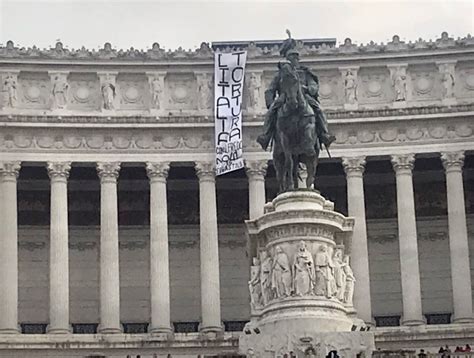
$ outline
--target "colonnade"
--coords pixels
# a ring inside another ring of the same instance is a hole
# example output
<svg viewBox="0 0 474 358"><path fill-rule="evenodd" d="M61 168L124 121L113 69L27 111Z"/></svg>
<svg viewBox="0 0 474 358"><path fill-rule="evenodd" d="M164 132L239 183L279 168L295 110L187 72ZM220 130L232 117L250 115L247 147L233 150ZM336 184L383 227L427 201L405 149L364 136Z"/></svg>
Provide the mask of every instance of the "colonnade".
<svg viewBox="0 0 474 358"><path fill-rule="evenodd" d="M100 321L98 332L103 333L118 333L122 331L120 321L120 295L117 184L120 168L120 162L98 162L97 170L101 185L100 232ZM149 329L151 333L171 334L167 199L166 192L169 162L147 162L146 168L150 184L150 285L151 314ZM47 167L51 185L50 264L50 304L48 334L70 333L69 310L69 281L67 183L71 162L48 162ZM396 179L403 311L402 325L423 325L413 182L412 174L415 158L413 154L391 156ZM462 174L464 152L447 152L440 154L446 174L449 234L454 310L453 322L461 323L473 322L468 242ZM222 329L220 302L220 291L216 191L213 163L207 162L196 162L195 167L199 182L200 220L201 306L201 332L206 333L219 333ZM17 181L21 162L0 162L0 333L18 333L18 238L17 215ZM366 157L347 157L342 160L347 179L348 213L356 219L352 248L352 265L356 280L354 303L358 316L368 323L372 322L369 266L363 178ZM246 163L246 169L249 182L249 215L252 220L262 214L265 201L265 178L267 165L266 161L253 160Z"/></svg>

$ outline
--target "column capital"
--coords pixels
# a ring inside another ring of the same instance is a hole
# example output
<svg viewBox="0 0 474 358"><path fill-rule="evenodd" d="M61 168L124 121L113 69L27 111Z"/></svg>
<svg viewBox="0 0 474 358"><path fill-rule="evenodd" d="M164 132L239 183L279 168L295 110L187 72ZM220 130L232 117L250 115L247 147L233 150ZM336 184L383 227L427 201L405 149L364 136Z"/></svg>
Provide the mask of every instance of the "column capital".
<svg viewBox="0 0 474 358"><path fill-rule="evenodd" d="M97 169L98 175L102 183L103 182L116 182L117 179L119 174L120 168L120 162L98 162L97 165Z"/></svg>
<svg viewBox="0 0 474 358"><path fill-rule="evenodd" d="M150 181L157 180L165 182L168 176L170 166L170 162L147 162L146 164L146 168L147 174L150 180Z"/></svg>
<svg viewBox="0 0 474 358"><path fill-rule="evenodd" d="M196 174L198 177L200 181L207 180L215 180L215 167L214 162L195 162L195 166Z"/></svg>
<svg viewBox="0 0 474 358"><path fill-rule="evenodd" d="M365 168L366 160L365 156L360 156L356 157L343 157L342 160L342 164L346 175L362 175L364 172Z"/></svg>
<svg viewBox="0 0 474 358"><path fill-rule="evenodd" d="M409 172L411 174L412 171L414 167L415 159L415 155L412 153L408 154L392 155L391 158L392 165L396 174L400 174Z"/></svg>
<svg viewBox="0 0 474 358"><path fill-rule="evenodd" d="M47 168L48 174L51 180L67 180L69 176L69 174L71 167L71 162L48 162L47 164Z"/></svg>
<svg viewBox="0 0 474 358"><path fill-rule="evenodd" d="M245 160L245 163L246 173L249 178L260 177L264 178L267 172L268 165L268 161L266 160Z"/></svg>
<svg viewBox="0 0 474 358"><path fill-rule="evenodd" d="M14 161L10 162L0 162L0 178L6 179L8 178L12 178L17 179L19 174L19 171L21 167L21 162L19 161Z"/></svg>
<svg viewBox="0 0 474 358"><path fill-rule="evenodd" d="M456 152L443 152L441 153L441 157L442 163L446 171L462 171L465 156L464 151L458 151Z"/></svg>

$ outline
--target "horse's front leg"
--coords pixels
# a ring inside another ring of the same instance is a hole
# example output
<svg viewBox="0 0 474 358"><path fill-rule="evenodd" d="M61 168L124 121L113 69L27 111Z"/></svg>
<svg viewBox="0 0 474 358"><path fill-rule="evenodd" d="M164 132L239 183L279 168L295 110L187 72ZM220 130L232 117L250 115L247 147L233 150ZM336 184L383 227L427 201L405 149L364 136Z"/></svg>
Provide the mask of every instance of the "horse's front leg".
<svg viewBox="0 0 474 358"><path fill-rule="evenodd" d="M285 155L285 172L286 170L285 181L286 181L285 186L287 190L293 190L294 188L293 176L294 162L291 153L286 152Z"/></svg>
<svg viewBox="0 0 474 358"><path fill-rule="evenodd" d="M298 156L296 155L294 156L293 157L293 173L292 178L295 190L296 189L300 188L299 187L298 173L299 167L299 163Z"/></svg>

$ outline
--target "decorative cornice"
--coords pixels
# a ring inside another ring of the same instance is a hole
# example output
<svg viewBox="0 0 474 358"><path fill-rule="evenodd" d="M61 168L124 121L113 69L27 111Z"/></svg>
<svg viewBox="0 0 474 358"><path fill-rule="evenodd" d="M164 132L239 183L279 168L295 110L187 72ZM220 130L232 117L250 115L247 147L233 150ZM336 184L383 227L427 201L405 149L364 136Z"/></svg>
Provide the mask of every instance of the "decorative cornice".
<svg viewBox="0 0 474 358"><path fill-rule="evenodd" d="M214 52L208 44L203 42L197 50L186 50L181 48L165 51L158 43L154 43L151 49L146 51L133 48L122 50L113 49L111 43L105 43L102 49L96 50L90 50L83 47L79 49L66 49L61 42L57 42L54 48L40 49L35 46L27 48L16 47L12 41L8 41L5 47L0 47L0 58L6 58L66 60L74 60L87 61L96 60L112 62L133 61L139 62L148 61L197 60L212 59ZM474 46L474 38L469 34L465 37L456 39L450 38L447 32L443 32L440 38L428 41L420 39L414 42L408 42L400 41L399 35L394 35L391 42L377 44L372 41L366 44L355 45L349 37L340 46L331 46L324 43L317 47L313 44L307 44L303 41L298 41L298 47L301 57L328 55L339 56L348 56L356 54L399 53L414 53L424 51L438 51L448 49L463 49ZM279 44L262 46L253 42L247 43L216 50L216 52L238 50L247 50L249 58L280 58Z"/></svg>
<svg viewBox="0 0 474 358"><path fill-rule="evenodd" d="M170 163L168 162L147 162L146 164L146 168L147 174L150 180L159 180L165 182L168 176Z"/></svg>
<svg viewBox="0 0 474 358"><path fill-rule="evenodd" d="M361 175L364 173L366 161L365 157L361 156L359 157L343 157L342 160L342 164L347 176L352 175Z"/></svg>
<svg viewBox="0 0 474 358"><path fill-rule="evenodd" d="M19 172L21 168L21 162L19 161L15 161L11 162L0 162L0 178L4 180L8 178L11 179L17 179L19 175Z"/></svg>
<svg viewBox="0 0 474 358"><path fill-rule="evenodd" d="M215 167L214 162L196 162L195 165L196 174L200 181L207 180L215 180Z"/></svg>
<svg viewBox="0 0 474 358"><path fill-rule="evenodd" d="M405 173L407 172L411 173L414 167L415 158L415 154L405 154L401 155L392 155L391 157L391 161L394 169L397 174Z"/></svg>
<svg viewBox="0 0 474 358"><path fill-rule="evenodd" d="M0 123L8 124L23 123L33 123L58 124L62 125L69 124L105 124L109 126L116 124L135 124L140 125L155 124L212 124L214 119L209 116L197 114L184 116L179 114L159 117L145 112L141 115L123 115L118 109L112 117L99 112L95 115L70 114L54 115L43 115L16 113L0 114ZM352 111L329 109L325 110L326 117L330 120L359 119L408 116L418 116L454 113L465 113L472 116L474 109L474 103L451 106L438 106L416 107L393 109L388 108L378 109L367 109L361 108ZM247 115L243 113L243 123L264 122L264 115Z"/></svg>
<svg viewBox="0 0 474 358"><path fill-rule="evenodd" d="M107 181L116 182L117 179L119 175L120 167L120 163L118 162L98 162L97 165L97 171L100 178L101 182L105 182Z"/></svg>
<svg viewBox="0 0 474 358"><path fill-rule="evenodd" d="M248 177L251 178L255 178L253 179L259 178L264 179L265 176L267 171L268 165L268 161L266 160L246 160L245 163L246 172Z"/></svg>
<svg viewBox="0 0 474 358"><path fill-rule="evenodd" d="M444 167L447 172L450 171L461 171L463 167L465 155L463 151L459 151L457 152L442 152L441 155L441 159Z"/></svg>
<svg viewBox="0 0 474 358"><path fill-rule="evenodd" d="M48 162L47 164L47 168L48 174L51 180L59 180L57 179L67 180L69 176L69 174L71 167L71 162Z"/></svg>

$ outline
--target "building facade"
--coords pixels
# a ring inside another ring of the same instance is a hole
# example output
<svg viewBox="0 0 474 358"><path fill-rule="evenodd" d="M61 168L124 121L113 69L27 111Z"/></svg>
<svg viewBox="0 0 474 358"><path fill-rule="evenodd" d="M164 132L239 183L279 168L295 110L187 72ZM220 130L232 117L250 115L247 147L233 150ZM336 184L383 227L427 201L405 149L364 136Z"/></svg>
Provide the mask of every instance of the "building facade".
<svg viewBox="0 0 474 358"><path fill-rule="evenodd" d="M115 50L107 43L100 51L68 50L60 43L48 50L18 48L11 42L0 48L1 90L0 123L0 357L88 356L131 357L218 355L238 355L238 338L250 316L248 285L249 269L244 220L262 215L265 202L275 198L278 188L269 155L254 141L261 130L265 111L264 92L277 70L279 44L270 42L217 44L212 48L204 43L196 51L165 51L156 43L149 51ZM298 42L302 62L320 77L319 97L337 141L331 146L331 158L323 152L315 187L335 204L335 209L356 219L351 257L356 281L354 303L359 317L373 328L379 349L412 349L462 345L474 342L472 283L474 252L474 38L452 39L444 32L438 40L405 43L396 36L387 44L354 45L349 38L339 47L331 39ZM245 47L248 52L243 123L245 170L214 177L213 52Z"/></svg>

